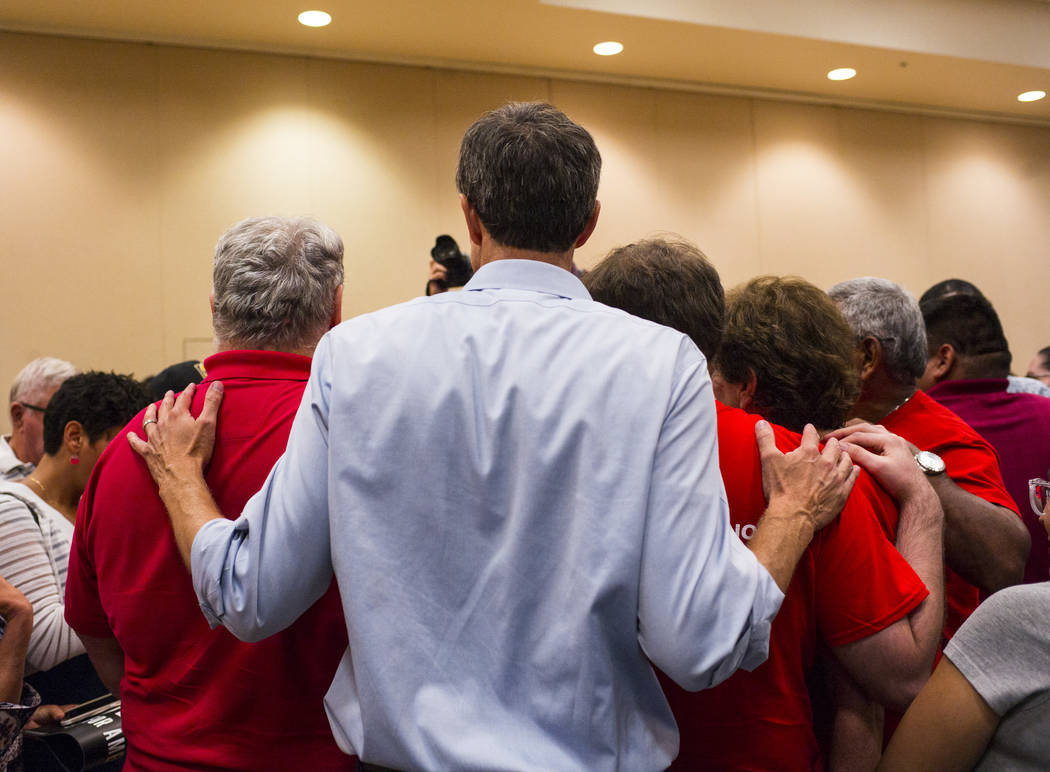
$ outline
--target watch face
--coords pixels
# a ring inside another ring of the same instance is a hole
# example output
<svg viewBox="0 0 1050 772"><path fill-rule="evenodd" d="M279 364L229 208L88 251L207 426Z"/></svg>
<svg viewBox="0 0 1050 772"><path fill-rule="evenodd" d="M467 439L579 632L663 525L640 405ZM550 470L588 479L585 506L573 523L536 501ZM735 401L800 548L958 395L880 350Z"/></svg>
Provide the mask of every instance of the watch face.
<svg viewBox="0 0 1050 772"><path fill-rule="evenodd" d="M938 455L928 451L920 451L915 457L918 464L927 474L940 474L944 472L946 468L944 461Z"/></svg>

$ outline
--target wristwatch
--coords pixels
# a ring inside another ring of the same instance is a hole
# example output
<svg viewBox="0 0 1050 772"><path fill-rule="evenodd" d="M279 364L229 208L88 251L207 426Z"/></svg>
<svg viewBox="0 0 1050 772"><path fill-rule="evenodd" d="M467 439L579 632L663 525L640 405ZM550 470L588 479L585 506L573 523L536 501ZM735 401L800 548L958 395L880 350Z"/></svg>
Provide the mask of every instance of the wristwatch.
<svg viewBox="0 0 1050 772"><path fill-rule="evenodd" d="M940 456L929 451L919 451L914 457L916 462L922 471L928 476L935 476L945 473L946 469L946 465Z"/></svg>

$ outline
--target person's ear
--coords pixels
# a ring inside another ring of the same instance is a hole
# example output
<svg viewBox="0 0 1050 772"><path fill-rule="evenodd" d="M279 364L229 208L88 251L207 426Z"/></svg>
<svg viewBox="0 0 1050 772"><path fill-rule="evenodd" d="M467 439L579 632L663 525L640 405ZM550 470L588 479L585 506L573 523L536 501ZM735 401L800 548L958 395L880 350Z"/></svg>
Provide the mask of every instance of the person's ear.
<svg viewBox="0 0 1050 772"><path fill-rule="evenodd" d="M462 211L464 215L471 244L480 246L482 242L483 227L476 211L467 199L465 195L461 193L459 197Z"/></svg>
<svg viewBox="0 0 1050 772"><path fill-rule="evenodd" d="M881 342L873 336L867 336L861 342L858 347L858 354L861 380L866 381L878 369L881 364L882 356L882 347Z"/></svg>
<svg viewBox="0 0 1050 772"><path fill-rule="evenodd" d="M757 377L753 369L749 368L747 379L741 384L739 384L740 391L739 396L739 405L741 409L750 412L749 407L753 401L755 392L757 388Z"/></svg>
<svg viewBox="0 0 1050 772"><path fill-rule="evenodd" d="M583 246L587 242L594 231L597 223L601 207L600 202L596 200L594 210L588 219L583 231L577 239L573 248L578 248Z"/></svg>
<svg viewBox="0 0 1050 772"><path fill-rule="evenodd" d="M63 432L63 444L69 452L71 459L78 459L83 446L91 443L82 425L77 420L71 420L65 426ZM71 463L78 463L74 461Z"/></svg>
<svg viewBox="0 0 1050 772"><path fill-rule="evenodd" d="M342 306L344 285L340 284L337 288L334 296L332 313L329 326L329 329L333 328L342 322Z"/></svg>
<svg viewBox="0 0 1050 772"><path fill-rule="evenodd" d="M20 429L24 420L25 410L24 406L17 402L15 402L10 404L9 408L11 423L14 430Z"/></svg>
<svg viewBox="0 0 1050 772"><path fill-rule="evenodd" d="M938 348L934 356L934 360L931 374L937 382L943 380L949 376L957 362L957 353L951 343L942 343Z"/></svg>

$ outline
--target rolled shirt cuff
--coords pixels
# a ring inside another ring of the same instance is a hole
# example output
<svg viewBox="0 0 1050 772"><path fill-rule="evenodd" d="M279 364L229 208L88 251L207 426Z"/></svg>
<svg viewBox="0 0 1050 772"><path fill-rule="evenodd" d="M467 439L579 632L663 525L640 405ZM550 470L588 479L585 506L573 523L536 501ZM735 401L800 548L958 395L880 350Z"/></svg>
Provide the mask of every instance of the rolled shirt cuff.
<svg viewBox="0 0 1050 772"><path fill-rule="evenodd" d="M239 528L240 521L231 521L221 517L210 521L200 528L193 541L191 549L191 572L193 585L203 614L212 628L219 627L226 612L224 585L229 588L233 567L232 559L227 563L232 548L246 533L246 528Z"/></svg>

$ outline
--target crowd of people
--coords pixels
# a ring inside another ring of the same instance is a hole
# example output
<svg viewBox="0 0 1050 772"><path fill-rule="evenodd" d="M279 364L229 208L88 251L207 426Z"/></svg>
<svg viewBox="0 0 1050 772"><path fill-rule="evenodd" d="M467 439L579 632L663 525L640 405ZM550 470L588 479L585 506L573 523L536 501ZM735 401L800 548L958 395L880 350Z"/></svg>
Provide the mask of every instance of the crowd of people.
<svg viewBox="0 0 1050 772"><path fill-rule="evenodd" d="M432 262L426 297L342 321L343 241L329 226L306 218L254 217L222 234L214 254L212 312L217 351L200 366L183 362L144 384L114 373L82 372L57 358L34 359L16 378L10 393L11 435L0 441L0 769L17 769L22 726L58 720L69 706L106 692L119 696L128 770L278 770L1043 769L1050 760L1050 437L1050 346L1034 355L1025 378L1011 375L1012 356L995 309L977 287L956 278L935 284L918 300L892 280L863 276L824 290L798 277L759 276L725 293L717 270L694 244L654 238L617 248L586 272L572 262L598 224L601 157L590 133L549 104L512 102L479 118L463 137L456 177L474 272L461 291L447 291L445 268Z"/></svg>

